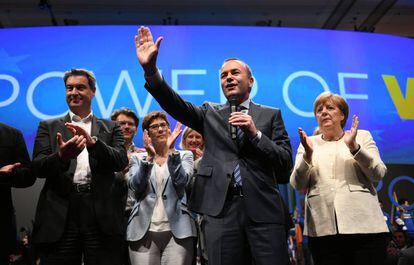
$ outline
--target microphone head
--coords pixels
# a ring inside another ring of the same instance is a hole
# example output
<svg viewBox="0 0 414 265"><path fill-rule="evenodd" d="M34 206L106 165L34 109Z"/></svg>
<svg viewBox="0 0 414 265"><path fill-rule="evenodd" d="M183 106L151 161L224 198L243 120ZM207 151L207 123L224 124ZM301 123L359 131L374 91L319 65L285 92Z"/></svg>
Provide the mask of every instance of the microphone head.
<svg viewBox="0 0 414 265"><path fill-rule="evenodd" d="M230 105L231 106L237 106L238 104L238 100L237 96L231 96L231 98L230 96L228 100Z"/></svg>

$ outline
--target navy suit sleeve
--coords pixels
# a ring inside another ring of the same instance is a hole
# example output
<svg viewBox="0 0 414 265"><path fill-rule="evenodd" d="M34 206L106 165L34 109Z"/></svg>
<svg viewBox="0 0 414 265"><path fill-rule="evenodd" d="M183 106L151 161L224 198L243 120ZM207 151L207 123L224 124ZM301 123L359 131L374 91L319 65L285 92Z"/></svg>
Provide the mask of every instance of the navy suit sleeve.
<svg viewBox="0 0 414 265"><path fill-rule="evenodd" d="M183 151L182 158L179 153L173 154L170 155L168 161L168 167L170 175L178 197L181 199L184 195L186 187L193 173L193 156L191 152L187 151Z"/></svg>
<svg viewBox="0 0 414 265"><path fill-rule="evenodd" d="M184 100L163 80L157 80L160 82L154 82L151 87L148 82L147 84L146 82L145 87L152 96L154 97L161 107L175 119L179 121L185 125L201 133L203 132L203 123L205 112L204 107L199 107L191 103Z"/></svg>
<svg viewBox="0 0 414 265"><path fill-rule="evenodd" d="M273 165L277 178L278 183L283 184L288 183L291 170L293 165L292 156L292 150L289 138L283 122L280 110L276 110L274 114L271 119L271 136L269 137L263 133L260 139L257 143L256 148L260 151L259 154L261 154L261 159L265 160L269 162Z"/></svg>
<svg viewBox="0 0 414 265"><path fill-rule="evenodd" d="M31 164L26 145L23 137L21 133L17 130L16 136L15 155L14 153L15 161L21 163L21 167L16 169L11 175L11 181L12 187L18 188L22 188L29 187L33 185L36 179L31 169Z"/></svg>
<svg viewBox="0 0 414 265"><path fill-rule="evenodd" d="M33 151L33 161L32 165L36 177L41 178L53 178L58 176L62 176L62 174L68 174L67 170L69 169L69 163L65 164L60 158L58 154L58 150L53 150L51 141L51 137L56 137L50 135L49 125L48 125L47 121L41 121L38 128Z"/></svg>
<svg viewBox="0 0 414 265"><path fill-rule="evenodd" d="M140 198L147 188L152 170L153 166L153 163L150 163L146 161L143 161L140 157L136 156L132 156L131 160L131 164L129 172L129 188L134 192L136 199Z"/></svg>
<svg viewBox="0 0 414 265"><path fill-rule="evenodd" d="M91 157L95 158L100 166L107 168L115 172L124 170L128 164L128 159L124 144L124 138L120 127L116 124L113 128L112 135L112 141L111 145L110 145L99 139L93 147L88 148L88 152Z"/></svg>
<svg viewBox="0 0 414 265"><path fill-rule="evenodd" d="M1 151L0 156L0 167L17 163L20 163L21 165L10 173L0 175L0 185L4 185L9 187L22 188L29 187L33 185L36 179L33 174L31 168L31 164L24 139L20 131L14 128L4 125L0 123L0 147Z"/></svg>

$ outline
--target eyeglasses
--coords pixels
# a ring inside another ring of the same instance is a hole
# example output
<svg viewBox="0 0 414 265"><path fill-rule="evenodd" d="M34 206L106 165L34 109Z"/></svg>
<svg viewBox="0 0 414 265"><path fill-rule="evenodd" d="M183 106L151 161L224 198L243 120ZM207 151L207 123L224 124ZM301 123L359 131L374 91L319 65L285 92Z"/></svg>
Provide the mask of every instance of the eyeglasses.
<svg viewBox="0 0 414 265"><path fill-rule="evenodd" d="M163 130L169 127L167 123L163 122L164 123L154 124L150 125L149 128L150 130L155 131L159 129L160 127Z"/></svg>

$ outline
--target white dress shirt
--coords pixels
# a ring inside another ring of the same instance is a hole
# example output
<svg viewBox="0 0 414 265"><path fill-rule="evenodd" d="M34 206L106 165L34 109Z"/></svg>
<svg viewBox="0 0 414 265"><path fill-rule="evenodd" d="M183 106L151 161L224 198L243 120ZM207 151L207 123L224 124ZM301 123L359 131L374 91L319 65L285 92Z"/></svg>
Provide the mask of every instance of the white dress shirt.
<svg viewBox="0 0 414 265"><path fill-rule="evenodd" d="M76 169L74 175L73 182L77 184L85 184L91 182L91 171L89 163L89 156L86 146L82 151L77 157L77 164ZM90 135L91 133L91 129L93 113L92 112L86 117L82 119L77 115L70 111L69 113L72 123L77 125L81 127Z"/></svg>
<svg viewBox="0 0 414 265"><path fill-rule="evenodd" d="M163 190L164 182L170 174L168 169L167 161L160 166L156 163L154 163L156 182L156 195L157 197L151 220L149 231L158 232L171 231L170 227L162 196L163 194Z"/></svg>

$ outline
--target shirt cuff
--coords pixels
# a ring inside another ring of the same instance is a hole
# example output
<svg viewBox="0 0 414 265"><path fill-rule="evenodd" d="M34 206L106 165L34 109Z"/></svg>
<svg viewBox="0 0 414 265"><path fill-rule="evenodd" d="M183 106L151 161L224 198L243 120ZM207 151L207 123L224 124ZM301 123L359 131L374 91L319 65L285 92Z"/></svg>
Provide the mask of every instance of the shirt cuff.
<svg viewBox="0 0 414 265"><path fill-rule="evenodd" d="M256 135L252 138L250 139L253 144L257 145L260 140L262 136L262 135L261 131L258 130Z"/></svg>

